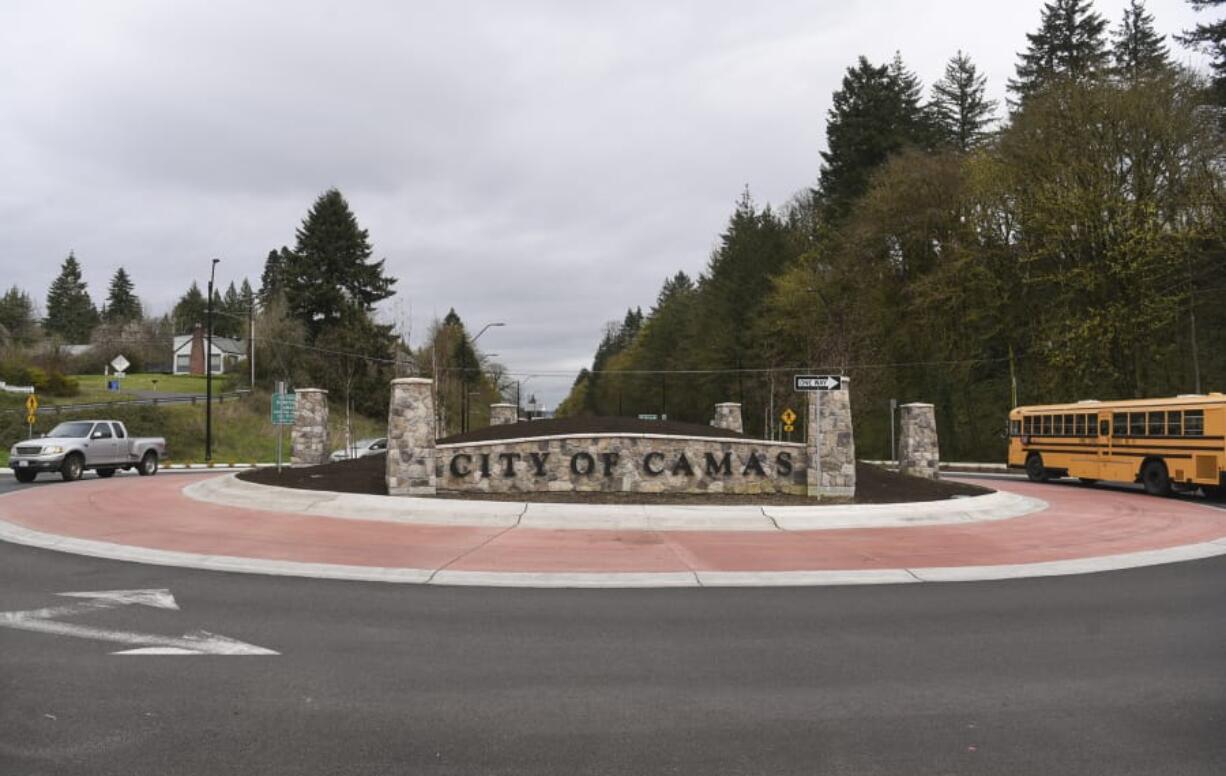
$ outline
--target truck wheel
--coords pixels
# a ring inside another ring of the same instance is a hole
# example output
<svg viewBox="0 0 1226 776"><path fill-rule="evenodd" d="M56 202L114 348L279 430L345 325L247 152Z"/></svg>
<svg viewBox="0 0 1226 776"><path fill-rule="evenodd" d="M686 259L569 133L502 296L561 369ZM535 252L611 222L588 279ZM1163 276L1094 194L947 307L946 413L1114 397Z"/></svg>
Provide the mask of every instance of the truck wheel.
<svg viewBox="0 0 1226 776"><path fill-rule="evenodd" d="M1027 459L1025 467L1028 479L1033 482L1045 482L1049 479L1041 457L1038 453L1032 453Z"/></svg>
<svg viewBox="0 0 1226 776"><path fill-rule="evenodd" d="M1144 466L1141 473L1142 482L1147 493L1156 496L1168 496L1171 492L1171 486L1166 466L1160 461L1149 461Z"/></svg>
<svg viewBox="0 0 1226 776"><path fill-rule="evenodd" d="M74 453L67 456L62 463L60 470L62 479L68 482L79 480L83 474L84 468L84 462L83 457L79 454Z"/></svg>
<svg viewBox="0 0 1226 776"><path fill-rule="evenodd" d="M111 477L115 474L116 470L115 468L100 468L96 470L96 474L101 478L107 478Z"/></svg>
<svg viewBox="0 0 1226 776"><path fill-rule="evenodd" d="M36 471L17 469L14 472L14 476L17 481L21 483L32 483L37 475Z"/></svg>
<svg viewBox="0 0 1226 776"><path fill-rule="evenodd" d="M157 473L159 464L157 454L152 451L148 451L142 458L137 468L139 476L150 476Z"/></svg>

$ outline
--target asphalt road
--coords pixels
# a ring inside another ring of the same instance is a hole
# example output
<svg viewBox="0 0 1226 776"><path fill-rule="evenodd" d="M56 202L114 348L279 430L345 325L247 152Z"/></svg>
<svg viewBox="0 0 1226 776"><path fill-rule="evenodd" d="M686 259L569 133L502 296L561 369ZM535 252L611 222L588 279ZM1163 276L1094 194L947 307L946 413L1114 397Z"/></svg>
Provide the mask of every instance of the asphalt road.
<svg viewBox="0 0 1226 776"><path fill-rule="evenodd" d="M1226 774L1226 558L1095 575L986 583L802 589L554 590L435 588L225 574L126 564L0 544L0 612L63 605L56 592L145 588L170 588L181 611L132 606L80 615L81 624L174 635L201 629L279 651L268 657L114 656L116 644L0 628L0 774L673 774Z"/></svg>

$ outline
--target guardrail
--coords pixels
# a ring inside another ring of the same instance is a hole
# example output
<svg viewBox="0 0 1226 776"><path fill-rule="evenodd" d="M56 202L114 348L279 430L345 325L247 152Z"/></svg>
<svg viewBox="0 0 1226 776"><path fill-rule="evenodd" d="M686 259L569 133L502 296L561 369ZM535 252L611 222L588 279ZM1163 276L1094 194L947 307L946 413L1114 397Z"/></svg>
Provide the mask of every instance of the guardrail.
<svg viewBox="0 0 1226 776"><path fill-rule="evenodd" d="M157 406L175 404L194 404L207 400L206 393L174 396L119 400L104 402L46 405L40 406L37 411L37 415L52 415L57 416L64 413L101 409L106 409L123 406ZM251 393L251 389L241 389L232 392L213 394L213 403L222 403L227 399L243 399ZM25 413L24 407L2 411L8 413Z"/></svg>

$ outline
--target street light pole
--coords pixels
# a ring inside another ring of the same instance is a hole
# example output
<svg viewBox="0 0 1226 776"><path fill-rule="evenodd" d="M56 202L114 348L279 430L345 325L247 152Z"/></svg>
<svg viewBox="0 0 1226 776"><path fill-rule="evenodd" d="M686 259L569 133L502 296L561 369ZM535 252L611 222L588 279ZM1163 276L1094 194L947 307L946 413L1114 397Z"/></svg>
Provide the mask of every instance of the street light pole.
<svg viewBox="0 0 1226 776"><path fill-rule="evenodd" d="M210 275L208 286L207 309L207 341L205 357L206 375L206 426L205 457L206 463L212 463L212 433L211 424L212 396L211 383L212 371L211 367L212 355L213 315L213 302L215 267L221 260L214 257L211 262Z"/></svg>
<svg viewBox="0 0 1226 776"><path fill-rule="evenodd" d="M469 405L468 388L469 380L467 366L467 348L462 348L461 351L462 384L463 388L462 413L461 423L462 427L462 433L468 431ZM485 325L470 341L475 351L475 344L480 337L491 327L501 327L507 325L503 322L494 322Z"/></svg>

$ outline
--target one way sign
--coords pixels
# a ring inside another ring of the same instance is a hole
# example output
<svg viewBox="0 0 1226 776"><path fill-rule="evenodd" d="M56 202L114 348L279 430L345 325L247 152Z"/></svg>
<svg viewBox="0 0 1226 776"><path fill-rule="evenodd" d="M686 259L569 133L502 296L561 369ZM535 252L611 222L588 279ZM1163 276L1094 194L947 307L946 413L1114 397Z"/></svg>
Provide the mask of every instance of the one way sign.
<svg viewBox="0 0 1226 776"><path fill-rule="evenodd" d="M794 389L799 392L824 391L841 390L843 382L842 376L837 375L794 375Z"/></svg>

